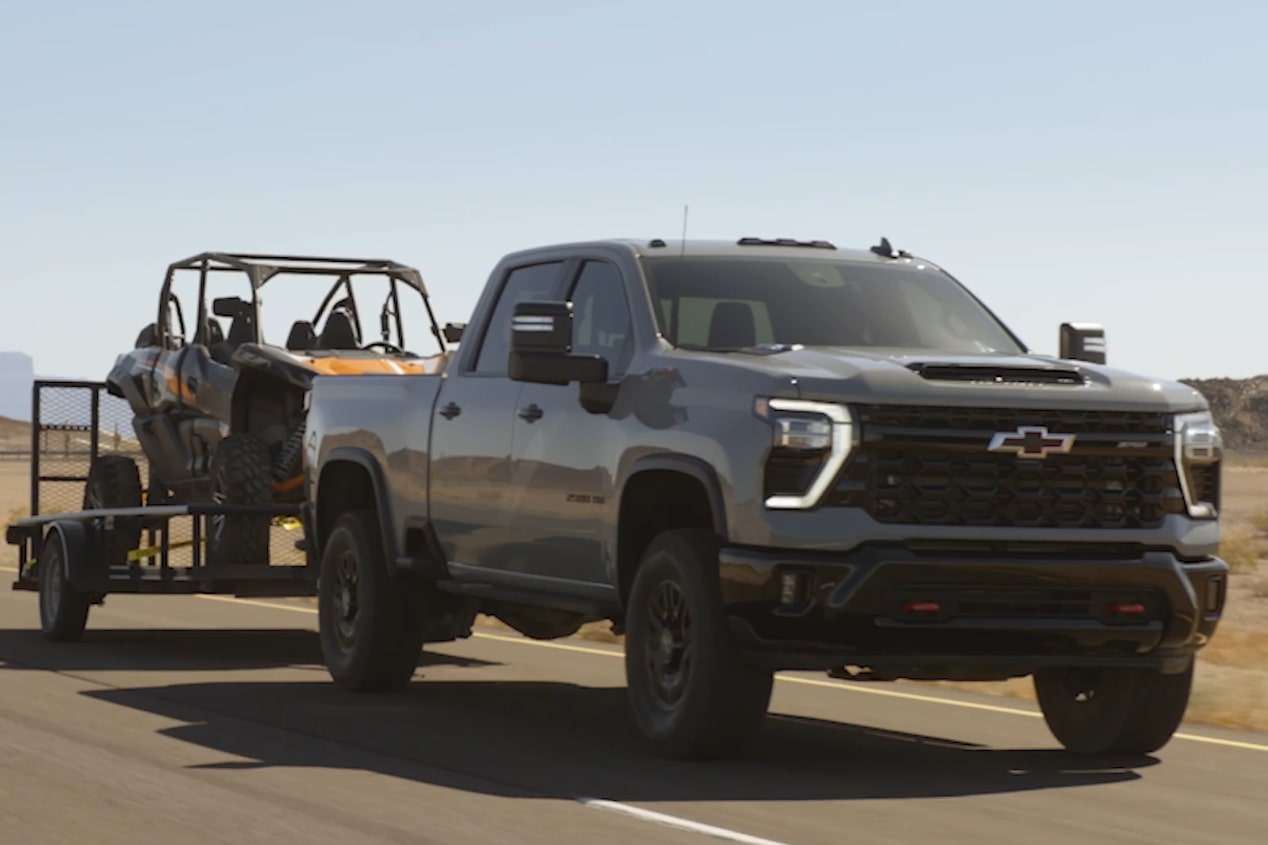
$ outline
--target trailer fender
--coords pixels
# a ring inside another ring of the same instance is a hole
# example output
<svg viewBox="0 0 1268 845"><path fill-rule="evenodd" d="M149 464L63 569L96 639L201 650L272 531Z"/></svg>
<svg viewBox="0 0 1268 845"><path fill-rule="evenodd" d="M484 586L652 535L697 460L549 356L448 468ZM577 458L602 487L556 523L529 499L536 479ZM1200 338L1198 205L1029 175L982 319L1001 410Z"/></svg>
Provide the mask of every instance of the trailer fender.
<svg viewBox="0 0 1268 845"><path fill-rule="evenodd" d="M63 520L52 523L46 536L45 543L56 539L61 541L65 580L75 592L102 595L109 591L109 565L105 559L97 537L98 532L82 522Z"/></svg>

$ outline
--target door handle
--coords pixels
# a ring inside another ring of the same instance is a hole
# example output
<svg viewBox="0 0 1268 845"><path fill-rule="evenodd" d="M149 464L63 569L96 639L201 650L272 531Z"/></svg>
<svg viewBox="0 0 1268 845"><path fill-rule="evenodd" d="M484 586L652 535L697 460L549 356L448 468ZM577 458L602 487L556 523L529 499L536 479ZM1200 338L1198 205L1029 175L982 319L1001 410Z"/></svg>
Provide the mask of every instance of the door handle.
<svg viewBox="0 0 1268 845"><path fill-rule="evenodd" d="M519 417L531 423L541 418L544 412L535 403L523 409L518 412Z"/></svg>
<svg viewBox="0 0 1268 845"><path fill-rule="evenodd" d="M452 419L461 413L461 409L456 403L451 401L439 411L440 415L448 419Z"/></svg>

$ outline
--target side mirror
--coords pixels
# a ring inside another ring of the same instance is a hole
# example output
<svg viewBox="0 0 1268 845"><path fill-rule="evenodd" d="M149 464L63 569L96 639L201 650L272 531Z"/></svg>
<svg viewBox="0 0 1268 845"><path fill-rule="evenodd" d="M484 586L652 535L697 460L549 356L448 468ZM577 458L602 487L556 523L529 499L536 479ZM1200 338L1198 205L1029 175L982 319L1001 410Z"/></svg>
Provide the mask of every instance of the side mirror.
<svg viewBox="0 0 1268 845"><path fill-rule="evenodd" d="M149 323L138 335L135 344L135 348L142 348L159 346L159 335L156 323Z"/></svg>
<svg viewBox="0 0 1268 845"><path fill-rule="evenodd" d="M443 337L446 342L452 344L459 344L466 327L466 323L456 323L450 322L445 325L442 330Z"/></svg>
<svg viewBox="0 0 1268 845"><path fill-rule="evenodd" d="M1105 331L1101 325L1089 323L1063 323L1060 327L1060 350L1059 355L1062 359L1083 361L1096 364L1105 364L1107 359L1107 351Z"/></svg>
<svg viewBox="0 0 1268 845"><path fill-rule="evenodd" d="M606 382L608 375L608 361L600 355L572 355L573 317L571 304L564 302L525 302L517 305L512 318L508 373L512 380L547 384L564 385L574 382L585 384Z"/></svg>
<svg viewBox="0 0 1268 845"><path fill-rule="evenodd" d="M241 312L249 307L249 303L237 297L221 297L213 300L213 314L219 317L234 318L238 316Z"/></svg>

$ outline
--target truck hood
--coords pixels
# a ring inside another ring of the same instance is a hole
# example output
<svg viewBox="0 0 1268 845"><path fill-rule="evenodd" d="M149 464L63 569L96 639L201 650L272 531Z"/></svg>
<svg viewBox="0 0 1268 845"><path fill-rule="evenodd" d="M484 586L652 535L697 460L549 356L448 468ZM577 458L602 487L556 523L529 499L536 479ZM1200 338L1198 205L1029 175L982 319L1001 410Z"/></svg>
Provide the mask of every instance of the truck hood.
<svg viewBox="0 0 1268 845"><path fill-rule="evenodd" d="M1150 377L1109 367L1039 355L961 354L912 349L802 348L756 354L730 353L730 359L743 358L778 378L791 380L801 398L843 402L1098 409L1180 412L1207 409L1208 403L1198 391L1182 383Z"/></svg>

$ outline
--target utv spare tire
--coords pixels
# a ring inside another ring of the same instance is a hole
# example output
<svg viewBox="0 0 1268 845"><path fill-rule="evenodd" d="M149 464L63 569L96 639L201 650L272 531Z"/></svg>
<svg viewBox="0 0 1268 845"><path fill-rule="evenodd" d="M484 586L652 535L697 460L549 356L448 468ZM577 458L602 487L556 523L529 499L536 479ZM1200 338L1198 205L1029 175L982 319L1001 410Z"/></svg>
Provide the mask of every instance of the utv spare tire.
<svg viewBox="0 0 1268 845"><path fill-rule="evenodd" d="M212 460L213 500L216 504L239 505L268 505L272 500L272 458L267 444L251 434L239 433L227 436L218 444ZM213 565L268 565L270 531L272 519L268 514L218 514L210 517L209 562Z"/></svg>
<svg viewBox="0 0 1268 845"><path fill-rule="evenodd" d="M99 456L92 462L85 487L82 506L84 510L138 508L143 504L139 470L134 460L123 455L108 454ZM107 563L111 565L127 564L127 554L141 545L141 517L115 517L113 521L113 528L103 534L102 544Z"/></svg>

